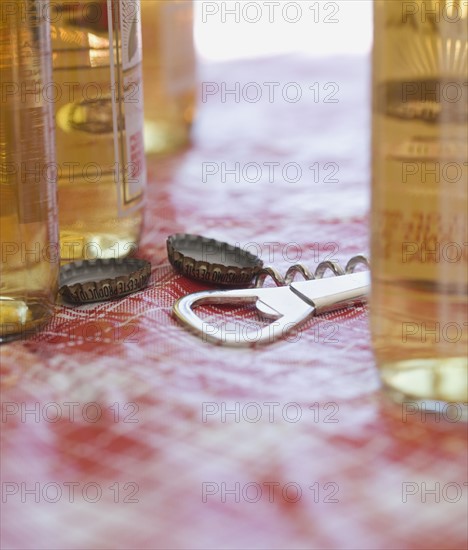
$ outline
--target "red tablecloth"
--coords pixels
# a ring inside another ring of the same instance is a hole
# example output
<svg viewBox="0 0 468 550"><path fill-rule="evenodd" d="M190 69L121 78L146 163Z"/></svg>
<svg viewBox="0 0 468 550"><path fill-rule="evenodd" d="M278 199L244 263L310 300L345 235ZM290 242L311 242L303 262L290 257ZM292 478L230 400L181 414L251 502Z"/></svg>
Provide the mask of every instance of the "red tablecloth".
<svg viewBox="0 0 468 550"><path fill-rule="evenodd" d="M205 288L174 273L166 257L165 238L178 231L205 234L262 251L263 260L283 272L299 258L312 269L326 257L344 261L367 248L369 108L368 61L361 58L309 60L290 57L204 66L200 75L206 89L220 92L201 98L193 148L163 161L150 163L146 228L139 254L154 264L149 288L122 300L85 307L58 307L54 321L35 338L2 346L2 549L173 549L266 548L414 549L467 548L467 459L466 424L447 421L448 411L435 421L387 402L380 386L369 343L367 308L362 307L309 321L294 338L255 349L229 349L208 344L186 332L170 314L174 301L186 293ZM222 95L223 90L234 90L238 81L241 95ZM240 178L221 170L232 170L239 162Z"/></svg>

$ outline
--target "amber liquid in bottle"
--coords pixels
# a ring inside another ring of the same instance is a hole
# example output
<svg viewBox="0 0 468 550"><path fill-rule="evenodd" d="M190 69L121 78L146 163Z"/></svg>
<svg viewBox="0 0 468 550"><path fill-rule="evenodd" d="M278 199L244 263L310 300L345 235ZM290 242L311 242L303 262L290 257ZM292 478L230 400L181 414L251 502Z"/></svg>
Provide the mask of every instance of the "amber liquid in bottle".
<svg viewBox="0 0 468 550"><path fill-rule="evenodd" d="M468 371L467 366L467 184L468 178L467 135L467 4L462 1L422 1L408 2L394 0L374 2L375 28L373 63L373 106L371 250L372 266L371 327L375 355L384 385L397 400L418 400L440 406L441 402L459 402L466 416Z"/></svg>
<svg viewBox="0 0 468 550"><path fill-rule="evenodd" d="M143 59L145 118L145 146L147 154L166 154L174 152L189 143L191 129L194 117L196 101L196 63L193 39L193 0L142 0L143 53Z"/></svg>
<svg viewBox="0 0 468 550"><path fill-rule="evenodd" d="M1 88L0 111L0 230L1 249L0 272L0 342L25 337L48 321L53 311L58 285L59 260L54 162L53 105L46 100L44 91L51 84L52 74L49 24L42 11L49 3L41 0L14 0L0 6L0 84Z"/></svg>
<svg viewBox="0 0 468 550"><path fill-rule="evenodd" d="M56 88L54 101L56 118L58 178L59 222L62 260L122 257L134 252L139 242L143 218L143 202L146 177L143 136L143 99L141 65L141 36L139 0L64 0L53 3L51 13L54 79Z"/></svg>

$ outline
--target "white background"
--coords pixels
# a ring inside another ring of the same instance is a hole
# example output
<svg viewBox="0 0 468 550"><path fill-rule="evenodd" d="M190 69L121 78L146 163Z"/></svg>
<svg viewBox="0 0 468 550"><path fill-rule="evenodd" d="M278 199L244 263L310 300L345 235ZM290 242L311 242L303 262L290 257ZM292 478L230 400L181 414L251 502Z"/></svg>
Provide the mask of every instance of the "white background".
<svg viewBox="0 0 468 550"><path fill-rule="evenodd" d="M319 56L364 54L370 52L372 37L372 0L300 0L296 1L282 0L212 0L195 0L195 37L198 53L202 58L216 61L291 53L297 53L309 56Z"/></svg>

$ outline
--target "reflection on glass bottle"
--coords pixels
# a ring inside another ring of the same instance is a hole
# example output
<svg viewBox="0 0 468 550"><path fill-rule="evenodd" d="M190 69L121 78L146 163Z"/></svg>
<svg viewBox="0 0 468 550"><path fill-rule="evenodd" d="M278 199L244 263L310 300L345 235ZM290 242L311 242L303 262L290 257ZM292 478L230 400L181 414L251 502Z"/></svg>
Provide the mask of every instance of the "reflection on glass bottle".
<svg viewBox="0 0 468 550"><path fill-rule="evenodd" d="M0 127L0 228L1 248L0 271L0 342L16 338L23 338L47 322L52 314L58 285L59 258L56 201L56 190L53 121L53 104L45 97L52 78L49 24L46 17L48 2L41 0L10 0L8 5L2 4L0 23L0 78L2 93L0 101L1 122Z"/></svg>
<svg viewBox="0 0 468 550"><path fill-rule="evenodd" d="M142 228L144 191L146 179L143 136L143 94L142 87L140 5L139 0L61 0L51 4L52 37L57 141L59 219L62 260L120 257L133 253L138 244Z"/></svg>
<svg viewBox="0 0 468 550"><path fill-rule="evenodd" d="M143 47L143 61L145 112L145 146L147 153L163 154L172 152L187 144L190 139L190 132L195 112L196 92L196 64L193 37L193 0L143 0L142 5Z"/></svg>
<svg viewBox="0 0 468 550"><path fill-rule="evenodd" d="M467 188L468 174L467 151L467 64L468 44L467 2L461 1L410 1L375 1L375 31L373 65L373 161L371 243L372 267L371 326L376 357L383 381L397 398L463 403L468 400L467 345Z"/></svg>

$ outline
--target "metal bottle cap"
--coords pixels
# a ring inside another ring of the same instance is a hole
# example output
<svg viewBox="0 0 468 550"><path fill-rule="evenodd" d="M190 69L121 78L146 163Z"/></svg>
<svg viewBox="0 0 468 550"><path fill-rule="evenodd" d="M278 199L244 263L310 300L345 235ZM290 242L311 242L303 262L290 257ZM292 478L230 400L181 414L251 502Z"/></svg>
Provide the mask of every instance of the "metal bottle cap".
<svg viewBox="0 0 468 550"><path fill-rule="evenodd" d="M197 235L185 234L173 234L167 238L167 250L170 263L176 270L185 276L202 282L228 286L248 285L263 266L263 261L253 254L238 247L227 243Z"/></svg>
<svg viewBox="0 0 468 550"><path fill-rule="evenodd" d="M131 258L119 259L106 259L86 260L64 264L60 270L60 287L59 292L63 299L74 304L79 304L109 300L122 297L140 290L147 285L151 272L151 264L145 260Z"/></svg>

